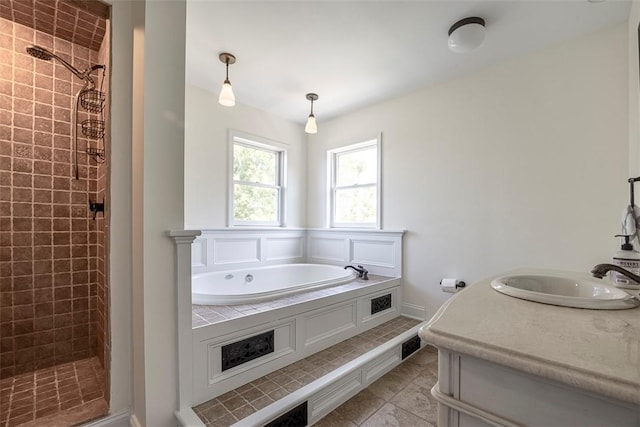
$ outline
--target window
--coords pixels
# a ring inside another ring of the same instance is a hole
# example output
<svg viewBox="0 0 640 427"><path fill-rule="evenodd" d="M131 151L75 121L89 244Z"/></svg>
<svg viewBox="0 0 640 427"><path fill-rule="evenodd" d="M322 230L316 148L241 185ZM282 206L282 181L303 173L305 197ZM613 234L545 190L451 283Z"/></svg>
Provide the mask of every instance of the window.
<svg viewBox="0 0 640 427"><path fill-rule="evenodd" d="M361 227L380 228L380 138L328 151L329 175L330 179L329 210L329 227Z"/></svg>
<svg viewBox="0 0 640 427"><path fill-rule="evenodd" d="M232 131L230 139L231 164L230 207L230 225L254 225L279 226L283 225L285 151L278 143Z"/></svg>

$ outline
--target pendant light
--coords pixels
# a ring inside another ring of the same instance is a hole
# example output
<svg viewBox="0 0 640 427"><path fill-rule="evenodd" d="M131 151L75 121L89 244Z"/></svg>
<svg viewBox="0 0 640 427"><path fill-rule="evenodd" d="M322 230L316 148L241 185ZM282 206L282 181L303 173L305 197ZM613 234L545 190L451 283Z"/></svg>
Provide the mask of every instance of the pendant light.
<svg viewBox="0 0 640 427"><path fill-rule="evenodd" d="M481 45L485 37L485 22L483 18L477 17L469 17L461 20L452 25L448 32L448 45L451 51L458 53L466 53L475 49Z"/></svg>
<svg viewBox="0 0 640 427"><path fill-rule="evenodd" d="M219 97L219 104L226 106L235 106L235 97L233 93L232 87L228 75L229 65L234 64L236 60L235 56L229 53L221 53L219 56L220 61L226 64L226 77L223 84Z"/></svg>
<svg viewBox="0 0 640 427"><path fill-rule="evenodd" d="M307 121L305 128L305 133L313 134L317 133L317 126L315 117L313 113L313 102L318 99L318 95L314 93L309 93L305 96L307 100L311 101L311 107L310 114Z"/></svg>

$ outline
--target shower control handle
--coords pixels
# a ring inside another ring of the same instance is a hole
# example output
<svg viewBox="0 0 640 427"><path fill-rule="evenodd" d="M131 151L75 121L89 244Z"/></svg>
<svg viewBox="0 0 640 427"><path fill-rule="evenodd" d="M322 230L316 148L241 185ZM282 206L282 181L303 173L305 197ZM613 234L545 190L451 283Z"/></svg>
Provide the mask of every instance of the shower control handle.
<svg viewBox="0 0 640 427"><path fill-rule="evenodd" d="M90 199L89 204L89 211L94 213L93 214L93 218L91 219L95 220L98 212L102 212L104 214L105 210L104 201L102 203L96 202L92 202Z"/></svg>

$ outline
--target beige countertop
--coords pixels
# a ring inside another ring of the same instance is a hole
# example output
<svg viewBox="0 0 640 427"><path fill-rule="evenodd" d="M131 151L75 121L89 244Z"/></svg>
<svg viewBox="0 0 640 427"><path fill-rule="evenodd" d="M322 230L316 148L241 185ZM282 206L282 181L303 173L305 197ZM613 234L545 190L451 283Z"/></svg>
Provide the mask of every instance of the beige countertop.
<svg viewBox="0 0 640 427"><path fill-rule="evenodd" d="M617 310L601 310L570 308L532 302L504 295L490 288L490 277L468 287L448 300L420 331L421 338L430 344L479 358L627 402L640 404L640 308ZM550 270L519 269L501 274L553 273Z"/></svg>

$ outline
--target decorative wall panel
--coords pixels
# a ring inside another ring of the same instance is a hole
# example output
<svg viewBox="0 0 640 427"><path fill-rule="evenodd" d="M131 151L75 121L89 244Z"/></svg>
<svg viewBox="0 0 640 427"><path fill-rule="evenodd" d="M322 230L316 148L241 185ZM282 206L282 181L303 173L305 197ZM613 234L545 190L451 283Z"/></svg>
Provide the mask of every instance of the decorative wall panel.
<svg viewBox="0 0 640 427"><path fill-rule="evenodd" d="M246 229L221 229L219 230L202 230L202 234L196 240L193 245L192 256L192 270L193 274L216 271L230 270L287 263L305 263L305 231L288 229L268 229L262 230Z"/></svg>
<svg viewBox="0 0 640 427"><path fill-rule="evenodd" d="M316 229L307 231L307 263L321 263L339 265L364 265L370 273L390 277L400 277L402 265L402 231L362 230L349 230L331 229L323 230Z"/></svg>
<svg viewBox="0 0 640 427"><path fill-rule="evenodd" d="M393 268L395 263L395 253L396 247L393 241L369 240L351 240L351 262L355 264L372 265Z"/></svg>
<svg viewBox="0 0 640 427"><path fill-rule="evenodd" d="M265 239L266 248L265 261L285 261L304 257L304 237L300 236L295 237L269 237Z"/></svg>
<svg viewBox="0 0 640 427"><path fill-rule="evenodd" d="M335 305L315 311L304 316L305 346L309 346L321 342L325 345L328 340L338 341L344 332L357 327L357 305L356 301L351 301L347 303Z"/></svg>
<svg viewBox="0 0 640 427"><path fill-rule="evenodd" d="M197 274L212 271L217 271L286 263L313 263L339 265L356 264L364 265L370 273L390 277L400 277L402 264L402 231L360 230L350 230L328 229L324 230L286 229L237 229L202 230L202 234L194 243L192 257L193 274Z"/></svg>
<svg viewBox="0 0 640 427"><path fill-rule="evenodd" d="M191 247L192 251L192 267L205 267L207 263L207 239L200 239L193 242Z"/></svg>
<svg viewBox="0 0 640 427"><path fill-rule="evenodd" d="M318 261L337 261L340 263L345 263L345 242L343 238L339 237L321 237L311 236L309 239L309 245L310 249L309 253L311 258Z"/></svg>
<svg viewBox="0 0 640 427"><path fill-rule="evenodd" d="M252 262L260 262L260 238L238 238L236 239L218 239L214 240L214 247L213 260L214 264L232 264Z"/></svg>

